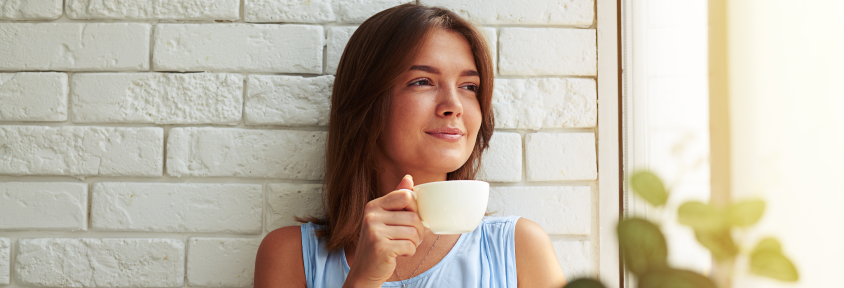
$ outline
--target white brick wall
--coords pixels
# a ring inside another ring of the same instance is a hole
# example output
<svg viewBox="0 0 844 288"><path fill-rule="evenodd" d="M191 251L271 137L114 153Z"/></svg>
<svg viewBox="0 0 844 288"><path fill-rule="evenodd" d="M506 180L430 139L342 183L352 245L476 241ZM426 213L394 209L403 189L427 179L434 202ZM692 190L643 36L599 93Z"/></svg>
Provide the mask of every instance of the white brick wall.
<svg viewBox="0 0 844 288"><path fill-rule="evenodd" d="M298 224L293 218L295 216L318 216L322 209L322 201L321 194L323 190L322 185L314 184L302 184L275 183L267 185L267 209L266 214L267 232L283 227Z"/></svg>
<svg viewBox="0 0 844 288"><path fill-rule="evenodd" d="M251 287L256 248L265 234L279 227L298 224L291 217L317 214L320 210L326 134L334 76L345 45L359 24L377 12L410 0L289 0L149 0L127 1L75 0L0 0L0 123L0 284L12 287ZM483 26L491 45L496 74L493 102L497 127L478 177L492 183L490 210L495 215L521 215L542 225L550 235L567 278L593 274L597 261L597 155L595 151L597 120L595 4L593 0L418 0L422 4L448 7Z"/></svg>
<svg viewBox="0 0 844 288"><path fill-rule="evenodd" d="M253 282L254 266L257 251L260 244L260 238L205 238L193 237L189 239L187 257L188 261L187 270L188 285L203 287L251 287Z"/></svg>
<svg viewBox="0 0 844 288"><path fill-rule="evenodd" d="M0 121L67 121L68 91L68 75L64 73L24 73L0 73Z"/></svg>
<svg viewBox="0 0 844 288"><path fill-rule="evenodd" d="M330 100L334 79L333 75L304 78L297 76L252 75L248 78L245 105L245 124L256 125L309 126L327 126L330 109Z"/></svg>
<svg viewBox="0 0 844 288"><path fill-rule="evenodd" d="M77 73L71 78L73 122L78 123L145 123L168 124L225 124L234 125L240 122L242 112L243 84L244 77L239 74L198 73L188 74L154 73Z"/></svg>
<svg viewBox="0 0 844 288"><path fill-rule="evenodd" d="M533 0L516 3L510 0L488 0L484 1L466 0L420 0L419 3L428 6L438 6L448 8L466 18L485 24L532 24L545 25L549 24L570 25L586 28L592 25L594 16L594 2L589 0Z"/></svg>
<svg viewBox="0 0 844 288"><path fill-rule="evenodd" d="M6 55L0 59L0 70L53 70L76 71L145 71L149 69L150 43L150 32L153 26L143 23L0 23L0 33L4 39L0 43L0 55Z"/></svg>
<svg viewBox="0 0 844 288"><path fill-rule="evenodd" d="M548 186L536 187L524 186L522 187L493 187L490 196L489 210L498 214L509 215L519 215L539 224L550 234L586 235L591 233L591 188L587 186Z"/></svg>
<svg viewBox="0 0 844 288"><path fill-rule="evenodd" d="M262 186L255 184L211 184L189 183L148 183L98 182L93 185L91 209L92 226L93 230L114 231L177 232L211 232L253 234L261 233L262 226Z"/></svg>
<svg viewBox="0 0 844 288"><path fill-rule="evenodd" d="M122 1L82 0L66 0L67 17L74 19L88 19L147 20L151 19L194 20L239 20L240 6L240 0L170 0L166 1L144 0Z"/></svg>
<svg viewBox="0 0 844 288"><path fill-rule="evenodd" d="M156 25L154 40L156 44L153 53L154 71L223 71L256 72L307 73L317 74L322 72L324 37L323 27L316 25L267 25L245 24L220 24L213 25L195 24L162 24Z"/></svg>
<svg viewBox="0 0 844 288"><path fill-rule="evenodd" d="M205 128L172 128L168 137L167 148L167 173L172 176L225 176L258 177L311 180L321 180L324 173L324 155L327 132L319 131L297 131Z"/></svg>
<svg viewBox="0 0 844 288"><path fill-rule="evenodd" d="M4 238L0 237L0 285L8 285L10 282L10 272L11 243L9 238Z"/></svg>
<svg viewBox="0 0 844 288"><path fill-rule="evenodd" d="M0 6L0 20L47 20L59 18L62 14L62 0L32 0L26 1L4 0Z"/></svg>
<svg viewBox="0 0 844 288"><path fill-rule="evenodd" d="M0 187L0 215L0 230L63 230L68 231L87 230L88 185L81 183L20 182L1 182Z"/></svg>
<svg viewBox="0 0 844 288"><path fill-rule="evenodd" d="M597 180L596 138L593 132L580 133L540 133L528 134L525 141L527 172L527 178L531 181L585 180Z"/></svg>
<svg viewBox="0 0 844 288"><path fill-rule="evenodd" d="M163 132L162 128L148 127L129 128L69 126L59 127L29 126L0 126L0 146L6 157L0 158L0 175L60 175L83 176L161 176L163 163Z"/></svg>
<svg viewBox="0 0 844 288"><path fill-rule="evenodd" d="M104 287L122 287L126 286L143 287L181 287L184 282L184 241L171 239L108 239L38 238L36 239L19 239L15 267L15 274L20 284L38 287L63 287L67 286Z"/></svg>
<svg viewBox="0 0 844 288"><path fill-rule="evenodd" d="M541 28L501 28L500 35L499 67L501 75L524 75L597 76L597 64L596 29Z"/></svg>

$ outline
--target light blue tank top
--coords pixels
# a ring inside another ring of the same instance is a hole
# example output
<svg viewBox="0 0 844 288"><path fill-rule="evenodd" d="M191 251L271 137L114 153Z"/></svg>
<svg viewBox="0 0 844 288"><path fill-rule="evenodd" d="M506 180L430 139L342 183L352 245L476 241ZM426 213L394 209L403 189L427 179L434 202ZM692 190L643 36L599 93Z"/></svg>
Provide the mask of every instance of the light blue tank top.
<svg viewBox="0 0 844 288"><path fill-rule="evenodd" d="M457 242L446 256L432 268L405 281L407 287L517 287L514 236L515 227L519 216L485 217L479 226L472 232L461 234ZM306 280L309 288L342 287L350 269L343 249L330 253L324 249L324 239L314 236L314 230L319 227L311 222L301 225L303 256ZM382 287L402 287L402 281L384 282Z"/></svg>

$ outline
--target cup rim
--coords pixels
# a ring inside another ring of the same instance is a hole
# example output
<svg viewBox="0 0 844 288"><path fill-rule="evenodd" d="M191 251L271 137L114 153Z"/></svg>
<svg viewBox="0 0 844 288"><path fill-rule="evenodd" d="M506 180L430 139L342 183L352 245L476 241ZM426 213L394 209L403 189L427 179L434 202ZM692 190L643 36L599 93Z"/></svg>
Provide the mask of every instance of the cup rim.
<svg viewBox="0 0 844 288"><path fill-rule="evenodd" d="M423 184L414 185L414 189L420 186L431 184L432 185L447 183L461 182L466 183L466 182L473 183L484 183L488 185L490 183L485 181L479 180L447 180L445 181L439 181L423 183Z"/></svg>

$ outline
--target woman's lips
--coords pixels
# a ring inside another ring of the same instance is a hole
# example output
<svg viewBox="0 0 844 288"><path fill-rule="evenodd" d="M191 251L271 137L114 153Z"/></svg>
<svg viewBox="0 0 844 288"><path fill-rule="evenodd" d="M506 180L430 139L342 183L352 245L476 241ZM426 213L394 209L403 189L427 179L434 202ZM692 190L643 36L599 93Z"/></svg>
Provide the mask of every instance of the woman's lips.
<svg viewBox="0 0 844 288"><path fill-rule="evenodd" d="M438 133L425 132L427 134L437 138L450 142L456 142L460 140L463 136L462 134L439 133Z"/></svg>

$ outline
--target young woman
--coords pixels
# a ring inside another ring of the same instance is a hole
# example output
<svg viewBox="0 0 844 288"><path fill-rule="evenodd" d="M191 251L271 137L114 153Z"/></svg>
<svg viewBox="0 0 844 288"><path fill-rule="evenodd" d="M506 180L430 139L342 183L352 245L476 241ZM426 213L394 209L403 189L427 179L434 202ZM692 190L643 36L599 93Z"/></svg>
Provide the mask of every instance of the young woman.
<svg viewBox="0 0 844 288"><path fill-rule="evenodd" d="M475 231L458 235L436 235L422 226L412 195L398 189L410 189L416 184L438 181L473 179L493 131L491 100L493 83L492 59L482 31L448 10L407 4L388 9L369 18L358 28L348 43L339 64L332 95L326 161L324 215L307 219L303 225L280 228L268 234L260 245L256 261L254 287L563 287L565 280L548 235L535 222L517 217L486 217Z"/></svg>

